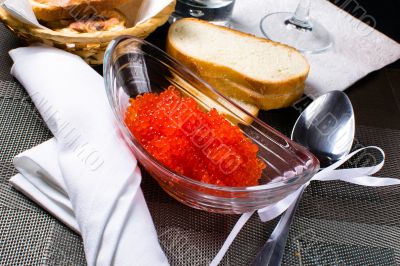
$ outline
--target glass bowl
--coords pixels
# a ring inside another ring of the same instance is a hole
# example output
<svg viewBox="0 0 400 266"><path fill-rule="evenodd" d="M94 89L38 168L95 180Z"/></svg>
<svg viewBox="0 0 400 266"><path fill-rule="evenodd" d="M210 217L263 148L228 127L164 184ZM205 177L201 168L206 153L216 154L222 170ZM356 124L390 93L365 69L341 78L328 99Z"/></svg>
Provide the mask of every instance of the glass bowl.
<svg viewBox="0 0 400 266"><path fill-rule="evenodd" d="M143 40L130 36L121 36L110 43L106 51L104 62L104 76L108 99L115 116L117 125L127 144L142 165L158 182L163 189L174 198L183 203L194 208L212 212L236 214L252 211L275 203L288 195L311 179L319 168L319 162L309 151L253 116L225 97L184 66L155 46ZM205 109L215 108L228 119L239 126L243 133L259 147L258 157L267 165L262 174L260 185L245 187L235 187L221 186L204 183L176 173L165 167L146 151L131 133L125 124L124 119L126 109L129 104L129 98L148 92L154 92L158 93L166 89L169 85L174 85L182 94L195 99L199 105Z"/></svg>

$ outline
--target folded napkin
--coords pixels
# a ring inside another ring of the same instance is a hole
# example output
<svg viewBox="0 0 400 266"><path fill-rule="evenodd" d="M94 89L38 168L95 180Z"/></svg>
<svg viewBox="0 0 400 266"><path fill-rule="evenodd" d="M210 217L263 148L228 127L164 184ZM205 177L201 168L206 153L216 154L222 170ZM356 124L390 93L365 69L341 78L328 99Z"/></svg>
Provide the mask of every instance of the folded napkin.
<svg viewBox="0 0 400 266"><path fill-rule="evenodd" d="M69 199L65 182L58 163L57 144L55 138L49 140L31 149L20 154L14 158L14 165L20 173L10 178L10 183L17 189L23 193L60 220L66 225L77 233L80 233L78 224L75 217L72 205Z"/></svg>
<svg viewBox="0 0 400 266"><path fill-rule="evenodd" d="M326 0L313 0L311 3L311 17L315 19L323 25L331 34L334 40L334 47L327 51L319 54L305 54L311 66L309 76L306 83L305 93L310 97L315 98L327 92L334 90L344 90L369 73L385 66L399 59L400 57L400 45L386 36L370 27L334 5ZM236 0L233 16L232 27L241 31L264 37L261 32L260 27L260 21L265 15L276 12L294 12L300 0L254 0L250 2L246 0ZM367 11L359 19L366 21L368 19L374 21ZM348 4L353 1L344 1L344 4Z"/></svg>
<svg viewBox="0 0 400 266"><path fill-rule="evenodd" d="M140 188L141 176L136 160L121 138L114 123L114 118L107 101L102 77L98 74L79 57L57 49L42 46L13 49L10 54L14 62L12 73L26 89L47 125L52 132L55 138L15 158L15 165L21 174L10 179L14 186L34 199L73 229L80 232L82 236L88 265L168 265L168 261L159 245L155 229Z"/></svg>

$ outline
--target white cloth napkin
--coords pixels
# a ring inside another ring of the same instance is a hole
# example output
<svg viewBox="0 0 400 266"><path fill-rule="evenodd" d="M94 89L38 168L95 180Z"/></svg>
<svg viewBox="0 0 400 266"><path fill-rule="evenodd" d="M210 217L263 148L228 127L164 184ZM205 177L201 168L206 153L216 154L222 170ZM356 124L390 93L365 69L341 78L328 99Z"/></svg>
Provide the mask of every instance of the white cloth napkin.
<svg viewBox="0 0 400 266"><path fill-rule="evenodd" d="M14 158L14 165L20 173L10 178L10 183L16 188L52 214L69 227L76 232L80 233L78 224L75 218L72 205L69 199L65 182L58 163L57 146L55 138L53 138L33 148L22 153Z"/></svg>
<svg viewBox="0 0 400 266"><path fill-rule="evenodd" d="M326 52L318 54L309 54L305 55L309 62L311 67L309 76L306 83L305 93L310 97L315 98L327 92L334 90L344 90L369 73L385 66L399 59L400 57L400 45L386 36L363 23L326 0L311 0L311 16L321 23L332 35L335 43L333 48ZM237 0L234 7L233 16L232 27L239 30L259 36L263 37L259 24L261 19L267 14L278 12L294 12L300 0ZM361 19L366 20L368 15L368 9ZM343 1L347 3L350 1Z"/></svg>
<svg viewBox="0 0 400 266"><path fill-rule="evenodd" d="M73 229L80 232L82 236L88 265L168 265L168 262L158 242L157 235L140 187L141 175L136 160L121 138L114 124L114 119L107 100L102 77L98 74L79 57L57 49L42 46L13 49L10 54L14 62L12 73L26 89L55 138L17 157L14 162L21 175L12 178L12 183L24 193L26 193Z"/></svg>

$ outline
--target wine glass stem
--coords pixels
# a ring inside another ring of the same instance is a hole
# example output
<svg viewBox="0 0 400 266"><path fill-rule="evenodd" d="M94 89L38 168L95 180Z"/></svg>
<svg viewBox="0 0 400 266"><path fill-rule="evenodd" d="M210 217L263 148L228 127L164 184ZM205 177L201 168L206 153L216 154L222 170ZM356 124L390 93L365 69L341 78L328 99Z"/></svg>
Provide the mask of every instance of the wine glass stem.
<svg viewBox="0 0 400 266"><path fill-rule="evenodd" d="M312 25L310 21L310 16L309 18L310 10L311 0L300 0L300 1L293 16L286 22L293 25L297 28L305 30L312 30Z"/></svg>

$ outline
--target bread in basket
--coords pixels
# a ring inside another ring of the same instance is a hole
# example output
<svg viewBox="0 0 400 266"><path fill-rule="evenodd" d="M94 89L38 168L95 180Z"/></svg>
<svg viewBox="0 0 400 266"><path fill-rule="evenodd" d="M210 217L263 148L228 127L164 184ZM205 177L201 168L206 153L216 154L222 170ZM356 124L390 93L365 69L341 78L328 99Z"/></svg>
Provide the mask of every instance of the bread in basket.
<svg viewBox="0 0 400 266"><path fill-rule="evenodd" d="M77 17L78 14L90 15L104 11L113 9L115 7L120 6L126 4L130 0L66 0L62 1L56 0L28 0L31 4L33 10L38 20L47 21L56 21L62 19L66 19L72 17Z"/></svg>
<svg viewBox="0 0 400 266"><path fill-rule="evenodd" d="M142 38L146 37L158 27L164 24L168 19L170 15L174 10L176 0L162 1L168 3L162 9L151 17L135 25L134 26L135 14L128 12L141 9L141 5L146 4L151 1L159 1L157 0L132 0L122 6L118 7L118 10L125 14L128 20L128 24L134 25L120 31L109 31L90 33L76 33L57 31L46 29L42 29L29 24L24 23L12 16L2 8L0 6L0 19L4 25L17 34L21 38L30 43L40 42L51 46L59 48L78 55L84 59L88 64L102 64L105 50L110 41L121 35L131 35Z"/></svg>

